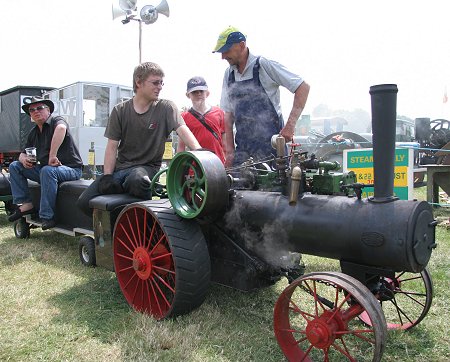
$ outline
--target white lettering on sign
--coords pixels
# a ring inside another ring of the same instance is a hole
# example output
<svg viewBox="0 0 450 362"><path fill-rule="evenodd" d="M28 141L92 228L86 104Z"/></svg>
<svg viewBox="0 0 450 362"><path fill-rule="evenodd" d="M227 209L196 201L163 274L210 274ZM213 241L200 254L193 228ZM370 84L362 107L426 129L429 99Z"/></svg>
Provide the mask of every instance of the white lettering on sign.
<svg viewBox="0 0 450 362"><path fill-rule="evenodd" d="M76 98L70 98L66 99L62 99L57 102L56 102L52 100L55 104L55 113L56 113L62 116L75 117L76 115ZM20 111L21 113L25 113L21 107L26 104L31 103L32 99L33 96L29 96L23 95L21 96L20 107Z"/></svg>
<svg viewBox="0 0 450 362"><path fill-rule="evenodd" d="M58 108L57 110L59 115L63 116L74 117L76 116L76 98L70 98L66 99L60 99L58 103Z"/></svg>

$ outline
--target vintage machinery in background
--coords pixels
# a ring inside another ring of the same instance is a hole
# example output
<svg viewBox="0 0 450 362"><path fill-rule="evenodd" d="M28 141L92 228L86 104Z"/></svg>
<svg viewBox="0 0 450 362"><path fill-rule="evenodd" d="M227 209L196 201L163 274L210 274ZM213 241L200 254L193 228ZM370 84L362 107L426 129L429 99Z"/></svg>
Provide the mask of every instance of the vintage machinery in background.
<svg viewBox="0 0 450 362"><path fill-rule="evenodd" d="M416 118L414 121L403 119L396 119L396 141L400 147L410 147L415 149L415 165L419 168L425 165L432 164L450 164L450 121L445 119ZM359 134L346 130L320 136L317 132L313 132L308 136L295 136L296 142L302 143L302 148L307 149L310 153L314 153L317 158L330 161L336 161L342 163L343 155L343 151L347 149L362 148L372 148L372 133L363 133Z"/></svg>
<svg viewBox="0 0 450 362"><path fill-rule="evenodd" d="M372 135L360 135L356 133L348 131L342 131L329 134L321 139L313 152L316 156L318 158L326 160L336 161L342 164L343 160L343 151L347 149L364 148L372 148Z"/></svg>
<svg viewBox="0 0 450 362"><path fill-rule="evenodd" d="M245 291L270 286L285 276L289 283L276 302L274 310L274 330L277 341L288 360L381 360L386 341L387 328L411 329L422 320L430 308L432 297L432 282L426 267L435 246L435 221L429 203L413 200L398 200L393 194L396 101L397 87L393 85L371 86L374 158L374 197L361 199L361 191L366 185L357 182L353 173L338 172L339 162L321 160L309 155L294 144L287 154L283 137L274 137L276 154L264 160L249 160L236 168L226 169L215 155L207 151L191 151L177 154L166 171L161 171L152 181L152 189L160 198L141 202L126 195L102 195L91 200L93 218L67 212L90 181L63 182L58 192L57 214L60 218L55 231L73 235L83 235L80 240L80 257L84 265L98 265L114 271L125 299L135 309L149 314L158 320L190 312L203 303L211 281ZM341 272L317 272L306 274L302 253L340 260ZM16 223L16 237L28 237L30 226L39 225L39 221L29 215ZM164 175L166 179L165 189L161 189L160 180ZM34 198L38 199L39 188L35 188Z"/></svg>
<svg viewBox="0 0 450 362"><path fill-rule="evenodd" d="M421 150L418 161L420 165L433 164L450 164L450 121L445 119L436 119L431 121L429 118L416 118L415 122L416 132L416 138L420 145ZM443 150L447 150L447 152L442 152Z"/></svg>

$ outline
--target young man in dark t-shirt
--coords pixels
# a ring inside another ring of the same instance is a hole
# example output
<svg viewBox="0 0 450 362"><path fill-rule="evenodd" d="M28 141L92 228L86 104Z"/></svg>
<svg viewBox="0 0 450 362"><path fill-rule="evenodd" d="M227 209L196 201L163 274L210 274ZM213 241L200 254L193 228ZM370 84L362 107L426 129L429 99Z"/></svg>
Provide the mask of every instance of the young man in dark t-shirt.
<svg viewBox="0 0 450 362"><path fill-rule="evenodd" d="M192 150L199 149L200 145L183 120L175 104L169 100L159 99L159 94L162 89L164 73L161 67L155 63L147 62L139 65L135 68L133 76L133 87L135 94L133 98L115 106L112 111L105 132L107 140L104 162L104 175L96 180L83 193L77 201L77 205L85 214L89 215L93 213L89 206L89 200L101 194L125 192L133 196L143 199L151 199L150 183L152 179L160 169L166 140L172 131L175 130L184 143Z"/></svg>

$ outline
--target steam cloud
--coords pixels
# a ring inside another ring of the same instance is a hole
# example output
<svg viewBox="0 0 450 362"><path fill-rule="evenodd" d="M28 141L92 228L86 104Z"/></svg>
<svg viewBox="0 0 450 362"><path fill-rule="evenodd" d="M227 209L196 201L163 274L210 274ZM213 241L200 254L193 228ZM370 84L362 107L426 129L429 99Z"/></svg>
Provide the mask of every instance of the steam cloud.
<svg viewBox="0 0 450 362"><path fill-rule="evenodd" d="M278 219L271 220L263 225L262 228L256 226L259 222L251 223L242 216L246 214L244 207L235 202L233 206L224 216L227 228L231 230L237 230L237 236L243 243L246 249L252 252L272 266L278 268L286 268L292 266L295 257L299 258L299 254L290 252L289 249L288 225L282 222Z"/></svg>

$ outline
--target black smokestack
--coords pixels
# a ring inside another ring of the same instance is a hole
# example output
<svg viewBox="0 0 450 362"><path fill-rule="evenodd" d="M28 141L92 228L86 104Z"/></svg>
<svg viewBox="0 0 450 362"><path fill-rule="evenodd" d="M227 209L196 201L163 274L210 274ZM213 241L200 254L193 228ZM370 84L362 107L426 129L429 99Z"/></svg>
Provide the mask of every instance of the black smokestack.
<svg viewBox="0 0 450 362"><path fill-rule="evenodd" d="M396 108L398 88L396 84L383 84L381 85L375 85L370 87L372 118L373 142L374 183L374 196L370 201L377 202L388 202L396 199L393 195L395 152L396 120Z"/></svg>

